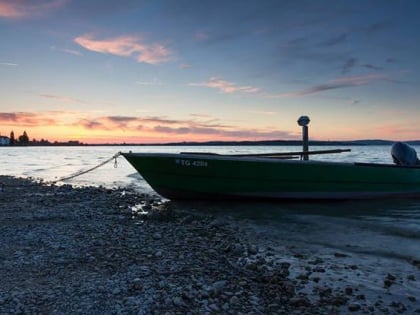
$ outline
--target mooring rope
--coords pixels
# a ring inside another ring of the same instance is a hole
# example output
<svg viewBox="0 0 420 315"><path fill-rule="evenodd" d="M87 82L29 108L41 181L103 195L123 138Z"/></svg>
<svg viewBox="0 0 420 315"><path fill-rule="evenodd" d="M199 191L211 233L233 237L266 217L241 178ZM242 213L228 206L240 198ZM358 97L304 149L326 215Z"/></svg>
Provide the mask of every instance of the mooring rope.
<svg viewBox="0 0 420 315"><path fill-rule="evenodd" d="M92 171L108 163L113 160L114 160L114 168L117 168L117 159L121 154L121 152L118 152L117 154L95 166L89 169L80 171L69 176L63 177L53 181L50 182L53 184L54 184L61 181L66 181L82 175Z"/></svg>

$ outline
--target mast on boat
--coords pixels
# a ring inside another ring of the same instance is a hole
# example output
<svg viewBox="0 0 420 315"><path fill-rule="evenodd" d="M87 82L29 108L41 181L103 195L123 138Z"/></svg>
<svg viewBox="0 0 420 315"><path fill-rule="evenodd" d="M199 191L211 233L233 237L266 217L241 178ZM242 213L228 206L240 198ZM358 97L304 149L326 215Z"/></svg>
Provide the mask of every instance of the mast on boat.
<svg viewBox="0 0 420 315"><path fill-rule="evenodd" d="M309 145L308 144L309 140L308 139L308 125L310 121L309 117L307 116L300 116L297 122L299 126L302 126L302 130L303 152L303 156L302 154L303 160L307 160L309 159L308 150Z"/></svg>

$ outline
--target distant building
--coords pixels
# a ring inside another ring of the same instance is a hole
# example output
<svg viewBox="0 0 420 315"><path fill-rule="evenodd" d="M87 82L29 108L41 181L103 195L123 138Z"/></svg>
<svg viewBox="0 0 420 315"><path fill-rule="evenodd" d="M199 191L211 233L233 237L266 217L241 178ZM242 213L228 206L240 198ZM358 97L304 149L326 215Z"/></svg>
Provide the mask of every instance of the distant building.
<svg viewBox="0 0 420 315"><path fill-rule="evenodd" d="M10 139L8 137L4 136L0 136L0 146L8 146L10 143Z"/></svg>

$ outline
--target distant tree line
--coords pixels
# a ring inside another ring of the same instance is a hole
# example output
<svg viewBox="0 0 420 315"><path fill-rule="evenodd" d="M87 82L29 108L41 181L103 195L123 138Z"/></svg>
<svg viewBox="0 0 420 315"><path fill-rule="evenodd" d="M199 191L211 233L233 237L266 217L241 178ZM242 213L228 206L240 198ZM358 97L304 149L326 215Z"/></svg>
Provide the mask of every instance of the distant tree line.
<svg viewBox="0 0 420 315"><path fill-rule="evenodd" d="M44 139L38 140L34 139L30 140L28 135L26 131L24 131L22 135L21 135L17 138L15 138L14 131L11 131L9 141L9 145L12 146L61 146L59 145L65 146L69 146L74 145L72 146L85 145L81 142L77 141L57 142L59 141L50 142L49 140Z"/></svg>
<svg viewBox="0 0 420 315"><path fill-rule="evenodd" d="M15 138L14 131L11 131L9 141L9 145L28 145L30 141L28 135L25 130L22 135L21 135L17 138Z"/></svg>

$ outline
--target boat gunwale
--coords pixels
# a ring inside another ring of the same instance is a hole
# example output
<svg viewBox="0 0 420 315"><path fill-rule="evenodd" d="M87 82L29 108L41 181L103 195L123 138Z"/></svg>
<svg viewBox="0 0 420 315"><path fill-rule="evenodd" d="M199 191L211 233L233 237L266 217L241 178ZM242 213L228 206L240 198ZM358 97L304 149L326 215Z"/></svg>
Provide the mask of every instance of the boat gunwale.
<svg viewBox="0 0 420 315"><path fill-rule="evenodd" d="M218 154L200 154L170 153L148 152L120 152L124 157L127 156L162 157L173 158L188 158L208 160L221 160L236 161L259 162L271 163L294 164L308 164L323 165L346 166L373 167L379 167L420 170L420 165L412 166L407 166L394 164L384 163L355 162L326 161L314 160L296 160L280 159L265 157L259 157L233 156Z"/></svg>

